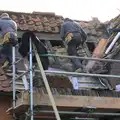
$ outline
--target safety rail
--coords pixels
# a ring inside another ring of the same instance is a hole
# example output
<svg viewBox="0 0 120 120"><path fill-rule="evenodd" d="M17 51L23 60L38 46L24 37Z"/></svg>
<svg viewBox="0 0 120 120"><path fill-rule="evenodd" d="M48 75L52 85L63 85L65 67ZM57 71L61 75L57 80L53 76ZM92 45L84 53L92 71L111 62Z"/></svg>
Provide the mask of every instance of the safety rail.
<svg viewBox="0 0 120 120"><path fill-rule="evenodd" d="M55 54L42 54L40 56L48 57L46 56L52 57L56 57L69 58L74 58L84 60L89 60L98 61L111 62L115 62L119 63L120 61L120 60L110 59L97 58L93 57L86 57L72 56L61 55L57 54L59 55Z"/></svg>

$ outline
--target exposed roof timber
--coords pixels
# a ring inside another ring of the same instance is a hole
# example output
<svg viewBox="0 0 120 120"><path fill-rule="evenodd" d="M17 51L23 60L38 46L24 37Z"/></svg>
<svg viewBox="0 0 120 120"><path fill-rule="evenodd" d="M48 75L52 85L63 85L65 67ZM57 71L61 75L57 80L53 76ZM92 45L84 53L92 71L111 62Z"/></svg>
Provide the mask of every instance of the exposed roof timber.
<svg viewBox="0 0 120 120"><path fill-rule="evenodd" d="M35 33L36 35L39 39L48 40L63 40L61 39L59 34L49 33ZM25 31L18 31L18 38L21 38L23 34Z"/></svg>
<svg viewBox="0 0 120 120"><path fill-rule="evenodd" d="M85 111L85 109L87 110L91 109L95 110L99 112L102 112L101 114L101 116L103 112L107 112L111 111L112 112L114 113L120 111L120 98L107 97L103 97L87 96L83 96L67 95L54 95L54 97L56 104L60 111L61 110L66 110L70 112L70 111L74 111L80 109L80 108L84 108ZM51 110L51 103L50 103L48 95L46 94L35 93L34 98L35 104L36 105L37 105L42 109L40 110L44 110L48 109ZM25 98L26 94L24 94L24 97L19 98L19 102L18 100L15 108L15 113L19 113L18 114L22 112L25 112L29 105L29 99L25 99L24 98ZM7 113L11 114L13 109L11 108L10 107L7 111ZM39 99L35 99L36 98L41 98ZM20 101L23 100L22 103ZM109 113L107 114L111 115ZM42 94L42 98L41 96ZM119 115L120 117L120 114Z"/></svg>

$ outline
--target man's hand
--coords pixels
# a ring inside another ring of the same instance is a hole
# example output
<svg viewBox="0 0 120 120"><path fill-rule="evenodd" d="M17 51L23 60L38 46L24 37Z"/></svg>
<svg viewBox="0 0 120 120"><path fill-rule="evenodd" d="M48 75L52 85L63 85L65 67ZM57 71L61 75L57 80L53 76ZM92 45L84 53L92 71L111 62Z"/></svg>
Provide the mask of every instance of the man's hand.
<svg viewBox="0 0 120 120"><path fill-rule="evenodd" d="M17 45L18 41L14 39L12 39L10 38L9 40L12 45L15 46Z"/></svg>

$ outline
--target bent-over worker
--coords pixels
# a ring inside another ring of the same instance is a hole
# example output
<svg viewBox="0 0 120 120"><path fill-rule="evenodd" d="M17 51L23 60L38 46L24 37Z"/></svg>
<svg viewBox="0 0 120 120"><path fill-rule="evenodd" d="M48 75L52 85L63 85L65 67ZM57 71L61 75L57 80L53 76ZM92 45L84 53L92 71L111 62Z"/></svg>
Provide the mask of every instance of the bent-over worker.
<svg viewBox="0 0 120 120"><path fill-rule="evenodd" d="M68 55L73 56L78 56L77 51L77 47L78 47L83 44L84 41L86 40L87 36L86 34L80 26L79 24L68 18L67 17L64 21L64 22L61 26L60 37L61 35L62 40L64 40L66 45L67 45L67 49ZM82 61L79 59L72 58L71 61L74 66L75 70L78 70L75 72L80 72L81 70L82 68L83 70Z"/></svg>
<svg viewBox="0 0 120 120"><path fill-rule="evenodd" d="M12 61L12 46L16 45L17 41L17 23L16 25L15 21L12 20L7 13L3 13L0 17L0 45L1 47L0 54L5 56L7 60L4 64L3 67L6 67L7 65L11 65Z"/></svg>

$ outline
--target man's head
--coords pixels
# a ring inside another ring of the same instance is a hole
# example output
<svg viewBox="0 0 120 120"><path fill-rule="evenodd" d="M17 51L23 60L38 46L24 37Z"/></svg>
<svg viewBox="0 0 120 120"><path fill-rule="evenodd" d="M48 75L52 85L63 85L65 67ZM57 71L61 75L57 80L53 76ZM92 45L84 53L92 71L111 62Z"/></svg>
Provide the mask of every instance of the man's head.
<svg viewBox="0 0 120 120"><path fill-rule="evenodd" d="M2 16L1 14L0 18L9 18L9 14L7 13L2 13Z"/></svg>
<svg viewBox="0 0 120 120"><path fill-rule="evenodd" d="M64 21L65 22L69 21L73 22L74 21L69 18L65 18Z"/></svg>

